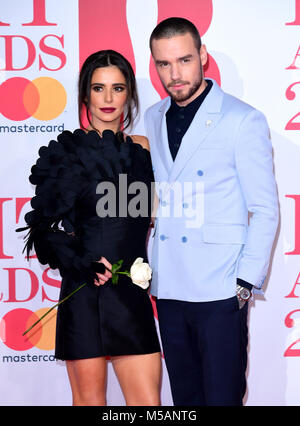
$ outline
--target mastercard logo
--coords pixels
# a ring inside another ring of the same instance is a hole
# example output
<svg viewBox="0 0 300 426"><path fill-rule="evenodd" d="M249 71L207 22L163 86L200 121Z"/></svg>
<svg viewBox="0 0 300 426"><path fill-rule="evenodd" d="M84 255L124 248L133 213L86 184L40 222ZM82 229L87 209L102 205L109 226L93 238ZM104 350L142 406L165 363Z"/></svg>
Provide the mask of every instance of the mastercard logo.
<svg viewBox="0 0 300 426"><path fill-rule="evenodd" d="M4 344L11 349L18 351L22 351L30 349L33 347L43 350L52 350L55 346L55 339L56 319L57 311L54 310L39 322L33 329L23 336L22 334L32 325L47 312L48 308L42 308L34 312L30 310L22 308L9 311L0 322L0 337Z"/></svg>
<svg viewBox="0 0 300 426"><path fill-rule="evenodd" d="M8 119L16 121L21 121L33 117L39 120L48 121L56 118L64 111L67 101L67 95L65 89L61 83L55 79L50 77L40 77L31 81L22 77L15 77L7 80L0 85L0 113Z"/></svg>

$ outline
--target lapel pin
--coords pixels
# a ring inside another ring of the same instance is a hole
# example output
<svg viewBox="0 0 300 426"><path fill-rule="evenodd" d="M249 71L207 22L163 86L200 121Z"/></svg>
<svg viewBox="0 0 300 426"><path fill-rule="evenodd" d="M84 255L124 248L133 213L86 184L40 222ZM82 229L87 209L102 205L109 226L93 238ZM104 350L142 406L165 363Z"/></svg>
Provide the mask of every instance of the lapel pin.
<svg viewBox="0 0 300 426"><path fill-rule="evenodd" d="M209 127L210 126L211 126L213 122L211 121L213 120L207 120L205 123L205 125Z"/></svg>

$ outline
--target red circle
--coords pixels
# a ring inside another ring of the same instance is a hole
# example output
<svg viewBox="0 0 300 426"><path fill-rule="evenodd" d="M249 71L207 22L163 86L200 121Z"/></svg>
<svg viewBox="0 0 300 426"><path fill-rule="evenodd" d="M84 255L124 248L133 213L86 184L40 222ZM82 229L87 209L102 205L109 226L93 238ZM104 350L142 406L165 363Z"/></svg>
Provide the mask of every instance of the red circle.
<svg viewBox="0 0 300 426"><path fill-rule="evenodd" d="M37 332L35 329L24 336L22 334L27 330L29 318L32 323L40 318L30 310L22 308L10 311L2 318L1 323L2 327L4 331L4 339L3 343L8 347L12 349L20 351L29 349L33 347L39 340L42 334L42 330L40 327ZM33 338L33 333L36 335ZM30 341L28 336L30 335Z"/></svg>
<svg viewBox="0 0 300 426"><path fill-rule="evenodd" d="M25 78L21 77L14 77L5 81L0 87L0 111L2 115L11 120L19 121L24 120L30 117L34 111L34 108L37 108L38 104L39 94L37 89L33 83L29 80ZM32 101L29 108L24 106L24 95L28 100L28 94L32 99Z"/></svg>

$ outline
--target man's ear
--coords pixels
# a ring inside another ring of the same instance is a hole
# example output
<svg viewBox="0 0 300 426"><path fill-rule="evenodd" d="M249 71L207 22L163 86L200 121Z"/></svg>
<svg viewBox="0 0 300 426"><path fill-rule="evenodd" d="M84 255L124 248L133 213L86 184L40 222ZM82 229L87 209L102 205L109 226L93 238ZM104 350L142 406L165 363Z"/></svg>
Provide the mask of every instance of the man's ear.
<svg viewBox="0 0 300 426"><path fill-rule="evenodd" d="M205 44L201 45L200 51L199 51L201 63L203 67L206 65L208 59L208 55Z"/></svg>

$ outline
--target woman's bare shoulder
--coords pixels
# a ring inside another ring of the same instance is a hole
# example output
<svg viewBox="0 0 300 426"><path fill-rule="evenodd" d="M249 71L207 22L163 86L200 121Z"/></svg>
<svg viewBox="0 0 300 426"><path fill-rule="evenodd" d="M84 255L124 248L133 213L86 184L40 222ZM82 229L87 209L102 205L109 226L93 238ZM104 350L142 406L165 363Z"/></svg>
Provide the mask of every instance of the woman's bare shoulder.
<svg viewBox="0 0 300 426"><path fill-rule="evenodd" d="M134 143L139 143L141 146L149 151L150 151L149 142L147 138L147 137L139 135L132 135L130 136Z"/></svg>

